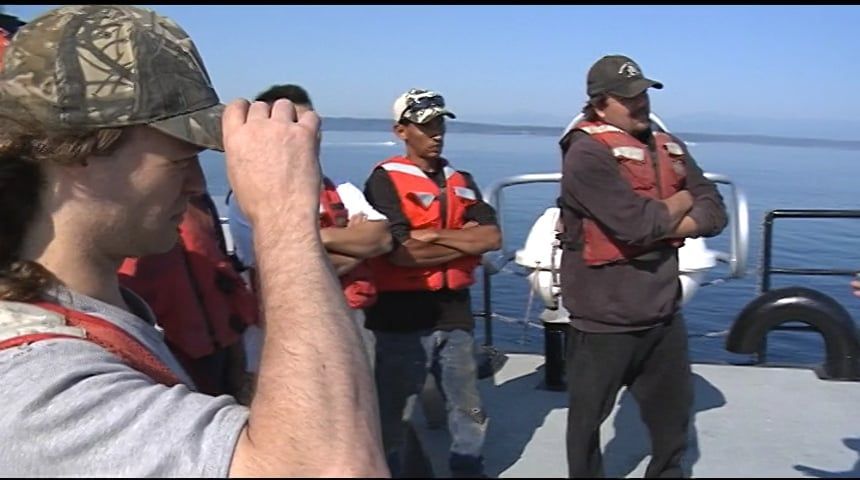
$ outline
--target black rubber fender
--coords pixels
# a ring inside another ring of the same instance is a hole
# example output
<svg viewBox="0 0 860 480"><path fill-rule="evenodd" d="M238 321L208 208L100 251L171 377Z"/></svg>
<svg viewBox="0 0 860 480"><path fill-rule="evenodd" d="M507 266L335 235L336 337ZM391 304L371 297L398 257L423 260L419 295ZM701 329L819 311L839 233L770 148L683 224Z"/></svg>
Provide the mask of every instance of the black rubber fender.
<svg viewBox="0 0 860 480"><path fill-rule="evenodd" d="M796 286L772 290L761 295L748 304L740 313L734 322L726 339L726 350L735 353L749 354L758 352L768 332L784 323L795 322L805 323L818 331L824 338L826 353L826 359L820 377L835 380L860 380L860 336L856 325L847 310L833 298L817 290Z"/></svg>

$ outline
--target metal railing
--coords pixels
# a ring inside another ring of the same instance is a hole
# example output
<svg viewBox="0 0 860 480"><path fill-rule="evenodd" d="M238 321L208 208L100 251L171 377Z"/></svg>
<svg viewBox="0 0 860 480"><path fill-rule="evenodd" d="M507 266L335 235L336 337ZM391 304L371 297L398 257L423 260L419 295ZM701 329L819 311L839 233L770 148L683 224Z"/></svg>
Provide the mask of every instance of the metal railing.
<svg viewBox="0 0 860 480"><path fill-rule="evenodd" d="M772 266L772 249L774 221L779 218L826 218L830 219L841 218L860 218L860 210L822 209L778 209L767 212L763 224L763 235L761 277L759 289L760 294L769 291L771 286L771 278L772 274L823 276L851 276L857 273L857 270L839 269L793 268L781 268Z"/></svg>
<svg viewBox="0 0 860 480"><path fill-rule="evenodd" d="M763 235L759 290L759 295L771 290L771 278L772 274L814 276L854 276L858 270L838 269L794 268L772 267L772 249L774 224L776 219L781 218L807 219L812 218L826 219L845 218L860 218L860 210L822 209L778 209L767 212L763 221ZM770 330L778 331L818 332L818 329L810 325L793 325L789 324L774 327ZM767 339L765 336L758 347L756 362L760 364L767 362Z"/></svg>
<svg viewBox="0 0 860 480"><path fill-rule="evenodd" d="M482 277L483 285L483 311L480 315L485 319L484 345L493 345L492 319L493 315L491 292L491 276L501 271L508 262L514 258L515 252L506 247L506 236L502 230L502 245L500 250L485 253L483 257L483 273ZM558 183L561 178L561 173L534 173L508 177L495 182L482 192L483 197L496 211L498 226L503 230L504 210L501 205L503 189L510 186L537 183Z"/></svg>

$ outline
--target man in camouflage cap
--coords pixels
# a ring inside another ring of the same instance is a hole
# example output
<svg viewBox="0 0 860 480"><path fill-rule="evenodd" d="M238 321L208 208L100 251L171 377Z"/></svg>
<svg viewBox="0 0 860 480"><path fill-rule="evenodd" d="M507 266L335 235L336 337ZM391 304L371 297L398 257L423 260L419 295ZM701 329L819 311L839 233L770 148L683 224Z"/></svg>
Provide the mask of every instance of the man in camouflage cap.
<svg viewBox="0 0 860 480"><path fill-rule="evenodd" d="M220 104L195 46L178 24L148 9L127 6L67 6L48 11L18 31L4 54L5 69L0 76L0 327L0 404L0 470L11 476L237 476L387 476L382 455L375 394L367 360L320 241L318 231L320 173L316 148L319 119L313 111L298 113L290 101ZM116 271L123 259L164 252L177 242L177 230L190 196L203 192L203 177L197 156L202 149L224 149L234 194L255 227L266 332L255 398L248 409L226 395L216 397L200 393L168 349L149 307L135 294L119 287Z"/></svg>
<svg viewBox="0 0 860 480"><path fill-rule="evenodd" d="M173 21L148 10L129 6L106 7L85 5L62 7L33 21L20 29L15 42L4 55L4 67L0 80L1 111L23 115L52 129L67 130L84 127L103 128L149 125L164 133L202 148L222 150L220 117L224 107L220 102L196 48L186 33Z"/></svg>
<svg viewBox="0 0 860 480"><path fill-rule="evenodd" d="M404 120L416 124L425 124L437 117L445 116L456 120L456 114L445 108L444 99L442 96L435 92L423 89L416 89L414 88L398 96L393 105L393 115L395 123L400 123Z"/></svg>
<svg viewBox="0 0 860 480"><path fill-rule="evenodd" d="M479 397L473 335L474 327L469 288L474 281L474 270L484 252L499 249L501 236L493 208L482 200L479 189L469 172L455 170L442 155L447 118L456 118L438 92L422 89L411 89L398 97L393 104L394 133L404 142L405 154L390 158L377 165L366 182L365 193L367 200L388 218L394 245L393 253L370 260L379 292L377 303L366 310L366 326L376 334L377 365L375 370L382 422L383 442L392 472L407 475L419 473L403 461L406 428L402 423L431 370L437 372L447 404L448 424L452 439L448 466L453 476L479 476L483 474L483 447L488 421Z"/></svg>

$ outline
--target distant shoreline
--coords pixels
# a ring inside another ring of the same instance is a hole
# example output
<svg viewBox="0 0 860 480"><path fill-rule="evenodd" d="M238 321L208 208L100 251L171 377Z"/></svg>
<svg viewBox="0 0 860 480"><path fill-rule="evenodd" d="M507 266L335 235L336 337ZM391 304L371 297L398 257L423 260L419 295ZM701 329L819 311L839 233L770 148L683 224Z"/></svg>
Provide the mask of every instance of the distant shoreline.
<svg viewBox="0 0 860 480"><path fill-rule="evenodd" d="M847 150L860 150L860 140L842 140L762 135L696 133L692 132L673 132L680 138L687 142L704 143L736 143L779 146L818 148L829 148ZM523 125L506 125L455 121L448 124L448 132L495 135L517 135L558 137L565 126L554 127ZM323 122L323 129L331 131L368 131L391 132L391 120L380 119L345 117L324 117Z"/></svg>

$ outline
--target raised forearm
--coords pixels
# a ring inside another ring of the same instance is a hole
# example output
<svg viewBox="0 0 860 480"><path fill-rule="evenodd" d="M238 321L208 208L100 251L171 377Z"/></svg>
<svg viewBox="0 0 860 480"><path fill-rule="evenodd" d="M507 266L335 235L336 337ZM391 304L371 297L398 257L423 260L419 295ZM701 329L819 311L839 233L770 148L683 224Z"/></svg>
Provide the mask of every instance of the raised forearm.
<svg viewBox="0 0 860 480"><path fill-rule="evenodd" d="M446 246L429 243L413 239L408 239L391 253L388 258L395 265L407 267L419 267L439 265L464 256L463 252Z"/></svg>
<svg viewBox="0 0 860 480"><path fill-rule="evenodd" d="M501 234L497 226L490 225L484 225L470 228L458 229L444 229L436 230L437 237L432 243L437 245L441 245L461 251L469 255L480 255L488 251L500 249L501 245Z"/></svg>
<svg viewBox="0 0 860 480"><path fill-rule="evenodd" d="M286 220L290 216L280 213L257 223L255 239L262 293L262 304L267 320L267 330L262 352L257 389L252 401L248 426L239 443L255 451L255 468L248 472L230 472L236 474L313 477L350 475L367 476L387 475L381 451L378 410L374 384L355 324L351 322L342 292L315 228L302 229Z"/></svg>
<svg viewBox="0 0 860 480"><path fill-rule="evenodd" d="M327 251L364 259L387 253L391 248L391 237L388 231L387 222L381 221L368 221L345 228L327 228L321 229L320 233L324 246Z"/></svg>

